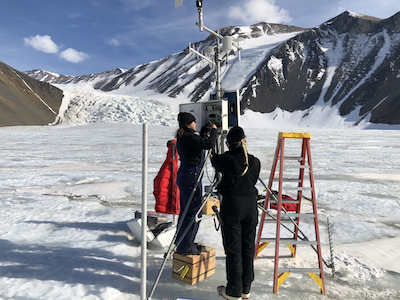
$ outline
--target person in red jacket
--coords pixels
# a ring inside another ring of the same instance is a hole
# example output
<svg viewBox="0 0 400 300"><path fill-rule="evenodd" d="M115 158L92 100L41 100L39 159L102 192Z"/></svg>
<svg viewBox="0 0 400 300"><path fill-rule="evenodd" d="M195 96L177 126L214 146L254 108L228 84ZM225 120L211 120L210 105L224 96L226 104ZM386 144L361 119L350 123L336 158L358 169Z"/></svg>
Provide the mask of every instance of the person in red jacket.
<svg viewBox="0 0 400 300"><path fill-rule="evenodd" d="M180 161L180 165L177 177L177 182L180 192L180 210L178 226L181 226L177 236L177 252L183 255L201 254L202 247L194 243L199 226L199 222L193 223L193 220L202 203L202 184L200 179L196 192L190 203L188 202L198 176L204 162L204 149L211 149L215 146L217 138L217 128L215 124L208 124L209 136L199 136L196 132L196 118L191 114L186 112L182 112L178 114L179 128L176 133L177 145ZM182 215L187 205L189 205L187 212L185 216ZM188 231L185 235L184 232L188 226L190 226Z"/></svg>

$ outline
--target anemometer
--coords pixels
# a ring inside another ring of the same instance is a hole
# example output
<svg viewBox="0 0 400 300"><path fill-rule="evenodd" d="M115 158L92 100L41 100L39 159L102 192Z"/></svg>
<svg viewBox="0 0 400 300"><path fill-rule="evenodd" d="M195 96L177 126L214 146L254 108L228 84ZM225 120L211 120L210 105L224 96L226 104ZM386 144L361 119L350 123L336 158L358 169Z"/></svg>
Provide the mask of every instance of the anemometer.
<svg viewBox="0 0 400 300"><path fill-rule="evenodd" d="M226 91L221 88L221 62L227 59L233 48L236 47L239 52L239 60L241 48L233 41L231 36L223 36L216 32L206 27L203 20L203 0L196 0L196 5L199 15L197 25L200 31L207 31L216 37L217 41L216 46L209 46L204 48L204 54L189 46L189 50L210 63L216 72L216 84L215 91L210 95L210 99L205 102L195 102L180 104L179 108L180 112L188 112L192 114L196 117L198 129L211 122L217 126L218 132L225 135L230 127L236 126L240 126L240 113L239 90ZM175 0L175 8L182 5L183 0ZM222 40L222 45L220 45Z"/></svg>

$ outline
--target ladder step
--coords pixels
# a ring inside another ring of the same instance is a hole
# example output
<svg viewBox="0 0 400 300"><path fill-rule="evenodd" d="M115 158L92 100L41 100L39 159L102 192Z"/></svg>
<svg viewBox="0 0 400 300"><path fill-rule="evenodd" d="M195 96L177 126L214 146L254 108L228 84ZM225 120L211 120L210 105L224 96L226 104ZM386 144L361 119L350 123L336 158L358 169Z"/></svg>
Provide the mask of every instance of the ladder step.
<svg viewBox="0 0 400 300"><path fill-rule="evenodd" d="M301 245L299 244L308 245L318 245L318 242L316 241L310 241L296 240L292 238L280 238L280 243L285 244L289 244L293 245L296 244ZM276 238L262 238L259 240L263 243L272 243L276 242Z"/></svg>
<svg viewBox="0 0 400 300"><path fill-rule="evenodd" d="M294 213L282 213L281 216L281 222L293 222L289 219L291 218L293 220L300 217L313 218L315 217L315 214L310 214L302 213L304 214L298 213L300 214ZM266 218L264 221L264 223L276 223L276 220L271 218Z"/></svg>
<svg viewBox="0 0 400 300"><path fill-rule="evenodd" d="M282 189L289 190L307 191L311 191L314 189L311 187L282 187Z"/></svg>
<svg viewBox="0 0 400 300"><path fill-rule="evenodd" d="M300 179L296 178L284 178L283 177L282 182L293 182L300 183L301 181ZM279 178L274 178L275 183L276 182L279 182Z"/></svg>
<svg viewBox="0 0 400 300"><path fill-rule="evenodd" d="M266 218L264 221L264 223L275 223L276 225L276 220L271 218L266 219L268 218ZM291 223L292 221L293 220L287 219L281 219L281 223Z"/></svg>
<svg viewBox="0 0 400 300"><path fill-rule="evenodd" d="M302 161L303 159L303 157L289 156L284 156L284 159L287 160L295 160Z"/></svg>
<svg viewBox="0 0 400 300"><path fill-rule="evenodd" d="M281 219L286 218L294 218L303 217L308 218L306 217L311 218L315 218L315 214L313 213L281 213Z"/></svg>
<svg viewBox="0 0 400 300"><path fill-rule="evenodd" d="M306 169L311 167L307 164L308 165L296 165L288 164L290 165L286 165L285 164L284 169L303 169L301 168Z"/></svg>
<svg viewBox="0 0 400 300"><path fill-rule="evenodd" d="M321 269L319 268L278 268L278 273L321 273Z"/></svg>
<svg viewBox="0 0 400 300"><path fill-rule="evenodd" d="M297 203L300 201L296 200L286 199L282 199L282 203ZM271 198L270 203L275 204L279 202L274 199L272 199Z"/></svg>
<svg viewBox="0 0 400 300"><path fill-rule="evenodd" d="M309 133L291 132L279 132L278 137L278 139L287 138L311 138L311 134Z"/></svg>

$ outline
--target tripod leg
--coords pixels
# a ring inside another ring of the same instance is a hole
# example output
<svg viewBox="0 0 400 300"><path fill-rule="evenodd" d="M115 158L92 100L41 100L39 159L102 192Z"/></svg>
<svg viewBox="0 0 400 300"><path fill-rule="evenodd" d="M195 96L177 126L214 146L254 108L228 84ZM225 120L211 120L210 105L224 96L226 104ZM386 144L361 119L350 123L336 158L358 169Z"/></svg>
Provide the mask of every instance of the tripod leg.
<svg viewBox="0 0 400 300"><path fill-rule="evenodd" d="M150 300L155 290L164 269L167 261L171 255L171 253L175 251L176 247L179 245L185 234L186 234L193 222L193 219L190 223L189 226L185 229L185 233L181 238L175 246L175 244L178 234L182 226L183 220L187 213L193 198L203 174L205 169L206 163L209 158L211 154L211 151L208 151L208 153L206 159L205 159L202 167L189 198L186 206L178 223L177 229L170 245L168 251L165 255L164 260L162 264L158 274L148 298Z"/></svg>

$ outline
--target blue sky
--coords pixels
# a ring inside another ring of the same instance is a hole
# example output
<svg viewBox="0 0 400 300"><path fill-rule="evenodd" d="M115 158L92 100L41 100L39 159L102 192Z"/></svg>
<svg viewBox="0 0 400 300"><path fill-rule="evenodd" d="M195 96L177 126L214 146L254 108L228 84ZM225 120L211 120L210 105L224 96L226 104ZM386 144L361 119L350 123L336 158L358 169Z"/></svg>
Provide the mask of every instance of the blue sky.
<svg viewBox="0 0 400 300"><path fill-rule="evenodd" d="M195 0L183 0L183 6L174 8L174 0L11 0L1 0L0 5L0 60L20 71L39 69L67 75L86 75L118 68L130 69L137 65L152 61L183 50L190 43L206 39L208 34L200 31L194 24L199 19ZM400 0L329 0L279 0L203 0L205 26L213 30L232 25L250 25L261 21L286 24L309 28L314 27L347 10L380 18L388 18L400 10Z"/></svg>

